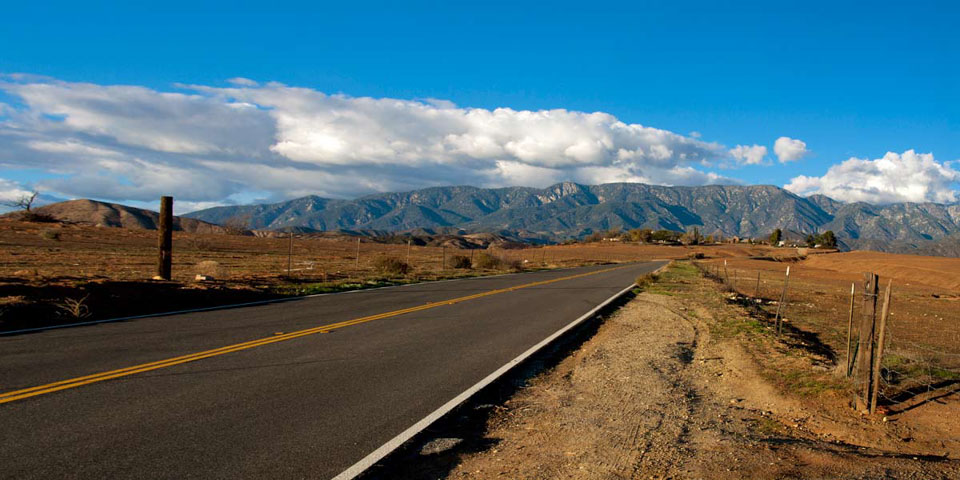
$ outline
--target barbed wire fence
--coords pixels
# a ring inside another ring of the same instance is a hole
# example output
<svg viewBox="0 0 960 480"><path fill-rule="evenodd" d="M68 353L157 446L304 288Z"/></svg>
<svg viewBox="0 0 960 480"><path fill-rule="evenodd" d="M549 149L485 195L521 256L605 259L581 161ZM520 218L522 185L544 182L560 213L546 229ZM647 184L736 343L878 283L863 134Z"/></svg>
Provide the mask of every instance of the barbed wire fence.
<svg viewBox="0 0 960 480"><path fill-rule="evenodd" d="M836 351L839 374L847 376L855 394L855 407L863 412L886 414L900 412L960 391L960 316L954 317L929 314L930 322L920 324L898 307L895 285L889 278L884 286L876 273L866 273L863 284L851 284L849 309L837 321L846 329L846 344ZM789 308L789 266L780 275L766 274L761 293L761 270L754 276L729 267L724 260L707 263L693 261L703 276L717 283L732 301L755 307L775 307L778 313L766 312L772 332L780 336L781 318Z"/></svg>

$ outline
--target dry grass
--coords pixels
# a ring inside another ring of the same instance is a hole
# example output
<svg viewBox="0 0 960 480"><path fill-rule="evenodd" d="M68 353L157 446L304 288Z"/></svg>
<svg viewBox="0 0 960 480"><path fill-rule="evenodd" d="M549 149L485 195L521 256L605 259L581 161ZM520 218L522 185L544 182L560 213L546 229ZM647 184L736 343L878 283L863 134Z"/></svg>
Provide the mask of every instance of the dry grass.
<svg viewBox="0 0 960 480"><path fill-rule="evenodd" d="M881 293L892 279L893 284L884 367L901 368L903 378L893 379L899 384L890 386L890 393L912 387L910 381L917 380L933 385L939 380L960 379L960 263L958 259L887 254L874 252L850 252L825 255L812 255L804 259L783 262L745 258L726 258L726 274L721 259L701 261L707 270L729 277L729 284L738 292L749 297L761 297L768 303L761 307L771 316L775 313L783 285L786 268L790 266L790 278L783 313L787 323L816 336L816 340L826 346L841 365L846 365L846 346L851 284L856 286L853 336L855 340L863 303L863 272L876 272L880 275ZM907 362L915 367L915 372L904 366L894 366L889 362Z"/></svg>

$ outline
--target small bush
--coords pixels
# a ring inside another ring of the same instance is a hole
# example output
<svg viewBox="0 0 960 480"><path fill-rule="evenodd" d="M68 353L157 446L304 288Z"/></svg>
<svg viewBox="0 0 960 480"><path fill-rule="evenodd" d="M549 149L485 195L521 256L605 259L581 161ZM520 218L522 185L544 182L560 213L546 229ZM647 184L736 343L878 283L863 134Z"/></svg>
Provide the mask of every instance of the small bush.
<svg viewBox="0 0 960 480"><path fill-rule="evenodd" d="M400 259L393 257L380 257L375 260L374 265L375 269L382 274L393 275L405 275L410 272L411 269L409 265Z"/></svg>
<svg viewBox="0 0 960 480"><path fill-rule="evenodd" d="M59 241L60 239L60 232L53 230L45 230L41 232L41 237L48 240Z"/></svg>
<svg viewBox="0 0 960 480"><path fill-rule="evenodd" d="M42 223L53 223L58 222L56 218L50 215L42 213L38 213L31 211L21 211L16 219L27 222Z"/></svg>
<svg viewBox="0 0 960 480"><path fill-rule="evenodd" d="M184 242L188 248L191 248L200 251L211 251L216 250L216 246L214 244L210 239L202 237L194 237L185 239L184 238Z"/></svg>
<svg viewBox="0 0 960 480"><path fill-rule="evenodd" d="M469 257L461 255L454 255L451 259L451 264L452 268L457 269L472 269L472 263Z"/></svg>
<svg viewBox="0 0 960 480"><path fill-rule="evenodd" d="M201 275L207 276L215 278L222 277L226 270L217 262L208 260L199 262L195 267L195 273Z"/></svg>
<svg viewBox="0 0 960 480"><path fill-rule="evenodd" d="M60 314L68 316L73 319L78 320L89 317L91 314L90 310L86 302L89 296L89 294L79 299L66 298L61 301L54 304L55 307L60 310Z"/></svg>
<svg viewBox="0 0 960 480"><path fill-rule="evenodd" d="M472 265L476 268L483 269L498 269L503 267L503 261L499 258L488 253L480 253L476 258Z"/></svg>
<svg viewBox="0 0 960 480"><path fill-rule="evenodd" d="M651 274L645 274L640 276L636 278L635 283L638 287L643 288L647 287L653 283L658 279L658 275L650 273Z"/></svg>
<svg viewBox="0 0 960 480"><path fill-rule="evenodd" d="M502 261L502 264L505 269L510 270L516 272L520 272L524 270L524 265L522 261L518 260L508 260L506 261Z"/></svg>
<svg viewBox="0 0 960 480"><path fill-rule="evenodd" d="M688 258L693 259L704 259L705 257L704 253L702 252L696 252L689 254Z"/></svg>

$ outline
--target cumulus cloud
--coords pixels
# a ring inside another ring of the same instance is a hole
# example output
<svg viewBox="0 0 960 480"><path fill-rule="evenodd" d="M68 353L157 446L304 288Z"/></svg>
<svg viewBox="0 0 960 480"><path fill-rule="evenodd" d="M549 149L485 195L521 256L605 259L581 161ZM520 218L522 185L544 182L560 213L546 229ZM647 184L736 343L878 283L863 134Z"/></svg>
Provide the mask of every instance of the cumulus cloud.
<svg viewBox="0 0 960 480"><path fill-rule="evenodd" d="M18 183L13 181L0 178L0 208L7 207L3 210L9 210L8 204L16 201L23 197L31 194L31 191Z"/></svg>
<svg viewBox="0 0 960 480"><path fill-rule="evenodd" d="M774 151L781 163L785 163L798 160L802 158L808 154L807 146L805 142L797 139L792 139L788 137L782 136L775 141L774 147Z"/></svg>
<svg viewBox="0 0 960 480"><path fill-rule="evenodd" d="M734 182L703 169L726 156L724 146L648 126L626 123L609 114L579 112L560 109L539 111L463 108L441 99L411 100L330 95L314 90L234 77L226 88L201 85L177 85L175 91L159 91L137 86L109 86L28 76L0 76L0 90L15 99L14 107L6 106L0 126L0 167L38 169L57 174L57 179L41 182L38 187L66 196L99 198L117 201L152 201L161 194L171 194L197 205L229 201L256 192L262 198L280 199L307 194L343 197L448 184L545 186L563 180L591 183L630 181L675 185Z"/></svg>
<svg viewBox="0 0 960 480"><path fill-rule="evenodd" d="M852 202L860 201L870 203L925 202L950 203L958 200L957 184L960 180L960 171L953 169L949 163L938 163L930 153L920 154L911 149L899 154L889 151L881 158L872 160L852 158L833 166L821 177L800 176L793 178L785 188L801 195L820 193L841 201Z"/></svg>
<svg viewBox="0 0 960 480"><path fill-rule="evenodd" d="M767 149L765 146L757 145L750 146L742 145L738 145L729 151L730 155L741 165L762 165L767 154Z"/></svg>

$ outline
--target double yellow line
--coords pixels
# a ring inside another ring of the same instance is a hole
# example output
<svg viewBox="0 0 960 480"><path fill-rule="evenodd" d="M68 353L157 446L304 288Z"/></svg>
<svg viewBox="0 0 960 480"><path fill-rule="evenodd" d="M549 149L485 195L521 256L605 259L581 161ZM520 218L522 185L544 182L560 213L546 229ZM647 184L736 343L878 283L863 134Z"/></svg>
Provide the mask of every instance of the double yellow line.
<svg viewBox="0 0 960 480"><path fill-rule="evenodd" d="M155 370L249 349L273 343L280 342L354 325L467 301L498 294L580 278L627 267L621 266L510 287L422 305L359 318L254 340L181 356L65 380L0 394L0 404L11 402L50 393Z"/></svg>

